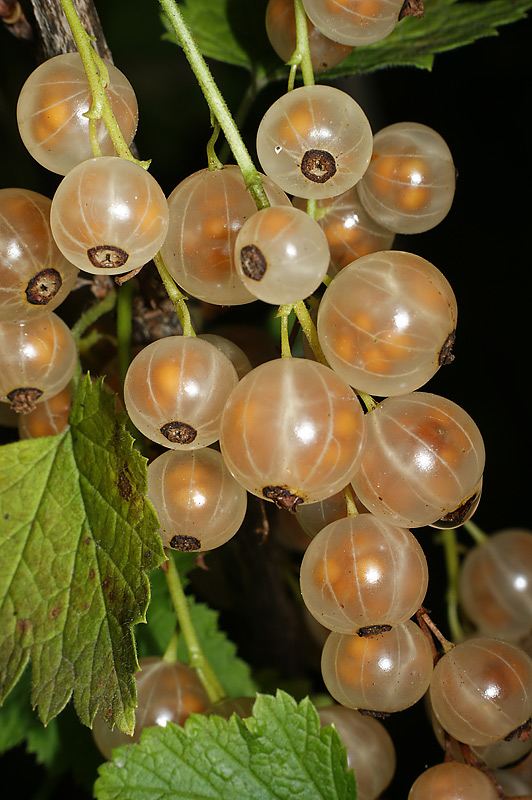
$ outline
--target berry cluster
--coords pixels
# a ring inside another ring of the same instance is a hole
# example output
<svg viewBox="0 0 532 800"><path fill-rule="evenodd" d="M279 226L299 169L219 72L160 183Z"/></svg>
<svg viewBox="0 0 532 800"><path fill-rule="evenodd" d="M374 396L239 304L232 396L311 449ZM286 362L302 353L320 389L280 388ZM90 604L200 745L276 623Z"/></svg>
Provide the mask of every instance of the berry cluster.
<svg viewBox="0 0 532 800"><path fill-rule="evenodd" d="M34 71L21 91L17 114L21 138L34 159L63 178L52 200L24 189L0 189L0 399L21 415L20 438L54 434L67 424L77 354L72 333L54 311L73 289L80 270L93 275L125 276L157 258L179 286L197 300L216 306L241 306L258 300L278 307L284 320L295 311L308 340L306 358L292 358L286 335L281 356L252 367L244 351L227 339L192 332L157 338L134 355L124 380L124 404L132 423L149 442L148 495L158 515L164 547L201 553L223 545L239 530L246 512L248 493L296 515L310 540L301 564L301 596L310 613L328 632L321 657L323 681L338 705L320 710L322 724L334 723L346 745L349 763L356 770L360 800L374 800L391 781L395 767L394 747L382 723L373 718L406 709L428 692L435 731L446 745L460 743L493 769L516 760L531 749L519 739L507 749L502 741L527 725L532 714L532 658L517 644L532 631L532 536L526 531L505 531L471 552L460 571L463 608L481 636L435 652L432 638L412 618L422 607L429 581L425 553L410 528L454 529L470 520L480 500L485 457L482 435L472 418L455 402L421 389L453 356L458 307L450 284L437 267L412 252L391 249L395 235L427 232L444 219L452 206L456 172L448 146L437 132L417 122L391 124L374 135L363 109L349 94L331 86L309 84L290 90L270 106L257 128L256 151L264 174L254 176L264 193L257 205L238 166L216 164L187 176L167 197L141 162L117 155L117 142L100 119L90 118L91 92L79 55L53 57ZM399 22L403 0L304 0L311 62L316 72L340 61L355 47L383 40ZM250 713L249 703L212 708L194 673L181 664L150 659L137 679L139 703L135 736L107 740L108 728L99 722L94 736L107 758L116 744L138 740L142 727L172 720L182 723L191 712ZM480 771L458 761L464 751L458 747L454 761L430 769L412 785L410 800L437 795L465 800L498 797L493 783ZM128 149L139 117L133 89L117 68L102 62L100 71L121 139ZM291 1L269 0L265 24L274 49L287 62L300 42Z"/></svg>

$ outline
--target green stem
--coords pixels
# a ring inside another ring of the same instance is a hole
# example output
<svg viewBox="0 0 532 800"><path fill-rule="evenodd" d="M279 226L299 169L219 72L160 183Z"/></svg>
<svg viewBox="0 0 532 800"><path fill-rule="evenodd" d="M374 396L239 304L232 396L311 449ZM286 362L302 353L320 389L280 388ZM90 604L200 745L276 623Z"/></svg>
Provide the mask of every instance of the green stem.
<svg viewBox="0 0 532 800"><path fill-rule="evenodd" d="M359 514L358 510L356 506L354 497L352 489L350 484L345 487L343 491L346 503L347 516L355 516Z"/></svg>
<svg viewBox="0 0 532 800"><path fill-rule="evenodd" d="M302 0L294 0L294 7L296 27L296 50L290 61L291 64L296 63L300 64L304 85L307 86L314 85L315 81L311 59L308 35L307 19Z"/></svg>
<svg viewBox="0 0 532 800"><path fill-rule="evenodd" d="M355 391L358 396L362 401L368 412L373 411L379 404L372 396L363 392L359 391L355 389Z"/></svg>
<svg viewBox="0 0 532 800"><path fill-rule="evenodd" d="M162 659L165 663L173 664L178 660L177 655L177 649L179 637L179 633L175 629L163 656Z"/></svg>
<svg viewBox="0 0 532 800"><path fill-rule="evenodd" d="M329 366L322 351L318 338L316 328L304 301L300 301L293 306L303 332L306 337L308 342L317 361L325 366Z"/></svg>
<svg viewBox="0 0 532 800"><path fill-rule="evenodd" d="M94 329L78 340L78 348L80 355L84 355L88 352L101 341L107 341L115 347L117 347L117 340L115 336L98 330L99 329Z"/></svg>
<svg viewBox="0 0 532 800"><path fill-rule="evenodd" d="M459 593L458 589L460 564L459 559L457 545L456 531L452 529L442 531L441 538L444 548L447 572L447 588L446 597L448 622L452 640L456 642L462 641L466 637L460 621L458 611Z"/></svg>
<svg viewBox="0 0 532 800"><path fill-rule="evenodd" d="M237 163L241 170L246 187L250 192L258 209L264 208L270 205L262 184L262 178L256 169L224 99L183 17L179 7L174 0L159 0L162 7L177 37L193 71L212 113L218 121Z"/></svg>
<svg viewBox="0 0 532 800"><path fill-rule="evenodd" d="M223 163L218 157L215 150L215 146L219 136L220 130L220 125L214 116L211 116L211 123L213 128L213 132L207 144L207 148L208 169L211 171L223 169Z"/></svg>
<svg viewBox="0 0 532 800"><path fill-rule="evenodd" d="M122 396L125 376L131 361L132 310L132 304L136 289L135 281L127 281L118 289L117 308L117 325L116 323L118 346L118 364L120 381L120 385L122 389Z"/></svg>
<svg viewBox="0 0 532 800"><path fill-rule="evenodd" d="M480 545L487 541L489 537L478 525L471 520L464 522L463 526L478 545Z"/></svg>
<svg viewBox="0 0 532 800"><path fill-rule="evenodd" d="M178 317L183 331L183 336L196 336L191 320L190 313L186 304L186 297L179 289L166 267L163 260L160 252L154 256L153 260L158 270L159 274Z"/></svg>
<svg viewBox="0 0 532 800"><path fill-rule="evenodd" d="M289 339L289 330L288 321L294 307L293 304L280 305L277 315L281 321L281 356L284 358L288 357L288 358L292 357Z"/></svg>
<svg viewBox="0 0 532 800"><path fill-rule="evenodd" d="M306 213L314 219L316 219L317 209L317 202L315 198L307 199L306 208Z"/></svg>
<svg viewBox="0 0 532 800"><path fill-rule="evenodd" d="M117 291L111 291L102 299L98 301L91 306L84 312L73 326L71 330L74 338L77 343L89 327L103 315L113 310L115 306L117 298Z"/></svg>
<svg viewBox="0 0 532 800"><path fill-rule="evenodd" d="M225 698L225 693L203 652L190 616L188 604L172 554L170 553L167 564L168 568L165 574L170 595L179 624L180 629L185 641L189 657L189 664L196 672L210 700L213 704Z"/></svg>
<svg viewBox="0 0 532 800"><path fill-rule="evenodd" d="M74 7L72 0L60 0L64 12L70 27L84 67L92 94L92 104L90 109L85 115L91 120L103 119L114 146L119 156L135 162L146 169L149 165L150 161L140 161L134 158L121 132L113 112L108 98L105 92L105 88L109 80L108 71L104 63L92 47L90 38L83 26ZM100 155L99 146L94 151L95 156ZM94 149L94 134L92 130L92 140Z"/></svg>

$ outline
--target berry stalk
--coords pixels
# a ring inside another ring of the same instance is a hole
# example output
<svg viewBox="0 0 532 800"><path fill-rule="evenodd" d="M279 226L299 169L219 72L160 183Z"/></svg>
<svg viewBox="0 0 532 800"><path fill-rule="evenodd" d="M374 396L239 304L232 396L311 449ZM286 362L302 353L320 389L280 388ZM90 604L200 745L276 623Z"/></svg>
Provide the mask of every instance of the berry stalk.
<svg viewBox="0 0 532 800"><path fill-rule="evenodd" d="M181 632L185 640L188 652L190 667L195 669L200 680L212 703L225 699L225 693L206 657L201 647L193 624L190 615L187 600L181 582L179 574L172 556L169 557L165 574L169 591Z"/></svg>
<svg viewBox="0 0 532 800"><path fill-rule="evenodd" d="M298 65L300 66L304 85L309 86L315 84L314 75L311 59L308 35L307 19L302 0L294 0L294 7L296 27L296 48L290 60L291 69L289 80L289 90L294 88L295 77Z"/></svg>
<svg viewBox="0 0 532 800"><path fill-rule="evenodd" d="M191 320L189 310L186 304L186 297L177 286L165 265L160 252L155 255L153 259L163 283L181 324L184 336L196 336Z"/></svg>
<svg viewBox="0 0 532 800"><path fill-rule="evenodd" d="M203 93L211 111L218 121L244 178L246 187L250 192L258 209L269 207L269 202L262 185L261 177L256 169L225 101L209 69L175 0L159 0L164 12L172 26Z"/></svg>

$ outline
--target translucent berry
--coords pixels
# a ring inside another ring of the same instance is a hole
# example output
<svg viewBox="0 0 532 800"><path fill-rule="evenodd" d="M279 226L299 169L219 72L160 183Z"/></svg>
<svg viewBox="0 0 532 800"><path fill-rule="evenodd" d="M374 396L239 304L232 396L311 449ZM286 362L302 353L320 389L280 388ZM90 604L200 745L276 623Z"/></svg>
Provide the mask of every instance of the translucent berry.
<svg viewBox="0 0 532 800"><path fill-rule="evenodd" d="M356 494L369 511L384 520L402 527L418 527L432 523L453 511L467 508L476 498L485 463L485 452L482 437L475 423L467 413L453 402L437 395L423 392L413 392L405 395L387 398L366 416L368 439L360 467L352 482ZM456 527L460 524L460 514L456 513Z"/></svg>
<svg viewBox="0 0 532 800"><path fill-rule="evenodd" d="M318 711L322 726L333 724L339 734L346 749L348 768L355 771L357 786L357 800L376 800L392 780L396 765L396 755L392 739L382 723L376 719L340 705L321 707Z"/></svg>
<svg viewBox="0 0 532 800"><path fill-rule="evenodd" d="M470 550L461 566L460 577L460 599L465 612L483 634L514 639L518 639L528 634L532 628L532 531L518 529L506 529L498 532L489 537L486 541Z"/></svg>
<svg viewBox="0 0 532 800"><path fill-rule="evenodd" d="M322 673L325 684L331 695L344 706L388 714L408 708L419 700L428 688L433 669L433 659L428 641L417 625L409 620L388 631L369 637L331 632L325 644L322 655Z"/></svg>
<svg viewBox="0 0 532 800"><path fill-rule="evenodd" d="M527 722L532 714L532 660L522 649L501 640L482 637L464 641L455 646L438 661L431 681L430 698L435 715L445 731L459 741L472 746L487 745L505 737Z"/></svg>
<svg viewBox="0 0 532 800"><path fill-rule="evenodd" d="M134 425L149 439L169 448L186 450L200 448L212 443L218 439L223 408L226 400L238 380L235 369L227 357L214 345L196 337L171 336L156 341L141 350L133 360L126 375L124 386L124 398L127 411Z"/></svg>
<svg viewBox="0 0 532 800"><path fill-rule="evenodd" d="M213 549L227 542L238 530L244 518L247 502L246 491L229 473L220 454L209 448L203 448L187 452L169 451L156 458L148 467L148 496L155 508L161 527L159 531L164 546L183 551L204 551Z"/></svg>
<svg viewBox="0 0 532 800"><path fill-rule="evenodd" d="M60 434L68 424L71 406L71 387L69 383L64 389L52 397L38 404L34 410L27 414L19 415L18 427L20 439L27 439Z"/></svg>
<svg viewBox="0 0 532 800"><path fill-rule="evenodd" d="M167 722L182 725L191 713L204 713L210 705L209 699L194 670L180 662L168 663L157 657L148 657L139 659L140 670L135 676L137 687L137 707L135 713L136 722L134 732L131 737L115 728L111 731L100 715L95 717L93 727L93 737L101 753L108 759L112 759L112 750L119 746L138 742L143 730L148 727L158 726L165 727Z"/></svg>
<svg viewBox="0 0 532 800"><path fill-rule="evenodd" d="M304 212L295 208L271 207L259 211L246 221L237 237L235 247L235 259L238 271L245 287L259 299L275 305L298 302L313 293L320 285L327 271L329 260L329 251L326 237L317 222Z"/></svg>
<svg viewBox="0 0 532 800"><path fill-rule="evenodd" d="M202 333L197 337L212 344L219 349L222 353L228 357L235 369L239 380L252 370L252 366L250 360L243 350L239 346L229 339L221 335L208 333Z"/></svg>
<svg viewBox="0 0 532 800"><path fill-rule="evenodd" d="M237 235L245 221L257 211L252 195L247 191L240 169L236 166L230 165L218 170L201 170L187 177L173 190L168 199L170 219L168 234L162 249L162 253L166 266L179 285L193 296L206 302L219 305L237 305L251 302L257 299L244 285L235 267L234 248ZM291 205L285 193L268 178L263 177L263 187L272 206Z"/></svg>
<svg viewBox="0 0 532 800"><path fill-rule="evenodd" d="M455 762L449 762L437 765L428 769L418 777L412 786L408 795L408 800L481 800L498 800L499 796L494 784L486 774L471 766Z"/></svg>
<svg viewBox="0 0 532 800"><path fill-rule="evenodd" d="M322 625L339 633L354 633L365 627L391 626L404 622L412 616L422 604L428 586L428 568L423 550L410 531L383 523L370 514L359 514L335 521L319 532L309 545L302 560L300 580L303 599L308 609Z"/></svg>
<svg viewBox="0 0 532 800"><path fill-rule="evenodd" d="M329 246L330 256L329 275L333 276L339 271L355 260L370 253L390 249L395 237L395 233L378 224L365 210L360 201L356 186L337 196L317 201L318 221L326 235ZM293 202L296 207L306 211L306 201L295 197Z"/></svg>
<svg viewBox="0 0 532 800"><path fill-rule="evenodd" d="M281 358L261 365L245 376L231 394L224 409L220 439L222 455L230 471L247 490L260 497L273 501L282 508L294 509L302 502L315 502L333 494L346 484L357 468L365 441L364 415L354 392L330 369L320 364L297 358Z"/></svg>
<svg viewBox="0 0 532 800"><path fill-rule="evenodd" d="M296 47L296 27L293 0L269 0L266 12L266 29L269 40L274 50L284 63L289 61ZM307 24L309 44L312 66L315 73L321 72L340 64L352 51L352 47L340 44L324 36L307 18Z"/></svg>
<svg viewBox="0 0 532 800"><path fill-rule="evenodd" d="M168 225L168 206L163 192L156 180L145 170L134 162L119 157L100 157L85 161L72 169L60 183L52 200L51 225L54 238L64 256L82 270L95 274L122 274L144 265L158 252L166 236Z"/></svg>
<svg viewBox="0 0 532 800"><path fill-rule="evenodd" d="M33 71L22 88L17 105L17 119L21 138L30 153L44 168L64 176L74 167L84 161L93 157L88 119L85 115L92 105L92 95L79 53L69 53L56 56L46 61ZM105 61L105 65L109 71L109 85L106 92L119 127L128 145L133 140L138 122L138 109L134 90L125 76L112 63ZM116 152L104 123L102 119L96 122L97 139L103 156L115 156Z"/></svg>
<svg viewBox="0 0 532 800"><path fill-rule="evenodd" d="M77 278L78 269L65 259L55 244L50 227L50 214L51 200L41 194L23 189L0 189L0 322L20 322L41 317L56 308L67 297Z"/></svg>
<svg viewBox="0 0 532 800"><path fill-rule="evenodd" d="M325 198L340 194L355 185L360 179L368 166L372 150L372 137L370 125L364 113L356 101L341 90L325 85L300 87L282 96L268 109L259 126L257 134L257 154L265 173L287 192L303 198Z"/></svg>
<svg viewBox="0 0 532 800"><path fill-rule="evenodd" d="M371 163L358 186L359 196L366 210L377 222L393 231L404 234L419 233L433 228L443 220L451 208L455 189L455 168L450 150L442 137L430 127L417 123L403 122L388 126L375 134Z"/></svg>
<svg viewBox="0 0 532 800"><path fill-rule="evenodd" d="M305 11L312 22L326 36L335 41L352 46L368 45L382 40L392 32L399 20L399 15L405 0L303 0Z"/></svg>
<svg viewBox="0 0 532 800"><path fill-rule="evenodd" d="M312 538L317 535L320 531L332 522L347 516L347 505L345 495L342 490L329 497L319 502L306 504L299 508L296 518L299 524L308 536Z"/></svg>
<svg viewBox="0 0 532 800"><path fill-rule="evenodd" d="M0 323L0 401L10 402L13 409L20 413L28 413L34 409L36 404L57 395L70 381L74 373L77 356L74 339L68 326L55 314L51 313L42 318L22 323Z"/></svg>
<svg viewBox="0 0 532 800"><path fill-rule="evenodd" d="M361 391L380 396L405 394L421 387L436 373L440 366L453 360L452 351L457 320L457 305L453 291L444 275L428 261L414 254L398 251L384 251L364 256L342 270L333 280L322 297L318 314L318 334L324 354L333 369L351 385Z"/></svg>

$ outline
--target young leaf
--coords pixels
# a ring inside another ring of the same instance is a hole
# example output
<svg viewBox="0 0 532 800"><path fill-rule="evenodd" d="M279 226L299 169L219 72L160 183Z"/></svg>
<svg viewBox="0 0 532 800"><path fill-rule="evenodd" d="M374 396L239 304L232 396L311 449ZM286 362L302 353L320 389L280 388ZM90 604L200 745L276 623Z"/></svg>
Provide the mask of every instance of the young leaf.
<svg viewBox="0 0 532 800"><path fill-rule="evenodd" d="M159 798L170 797L174 800L188 800L192 797L213 798L220 800L311 800L356 800L356 785L353 773L347 770L345 750L337 733L332 727L321 729L316 710L307 698L299 704L284 692L278 691L276 697L259 695L255 704L252 717L242 721L233 716L229 722L215 716L208 718L192 715L183 728L170 724L163 728L150 728L143 733L140 744L116 750L114 762L101 767L95 790L96 800L143 800L147 797Z"/></svg>
<svg viewBox="0 0 532 800"><path fill-rule="evenodd" d="M0 572L0 702L5 698L19 678L30 657L32 661L32 701L45 725L58 714L72 696L80 721L90 726L97 709L124 731L132 731L134 724L135 684L133 676L138 666L131 626L144 620L149 598L149 584L146 572L159 565L164 558L155 512L146 497L146 467L124 427L124 417L114 414L114 397L104 390L100 379L94 386L87 375L81 382L73 401L69 427L60 435L8 444L0 450L0 545L2 553Z"/></svg>
<svg viewBox="0 0 532 800"><path fill-rule="evenodd" d="M355 48L350 56L336 67L320 75L320 80L350 74L367 72L386 66L413 66L431 69L435 54L472 43L480 38L497 34L498 27L524 18L527 10L532 8L532 0L488 0L484 2L467 2L460 0L425 0L425 16L421 19L410 17L404 18L389 36L374 45ZM207 57L244 67L256 72L258 77L274 77L286 74L267 39L264 24L266 2L254 3L244 0L185 0L182 6L183 13L203 54ZM176 41L175 36L163 17L167 31L165 38Z"/></svg>

